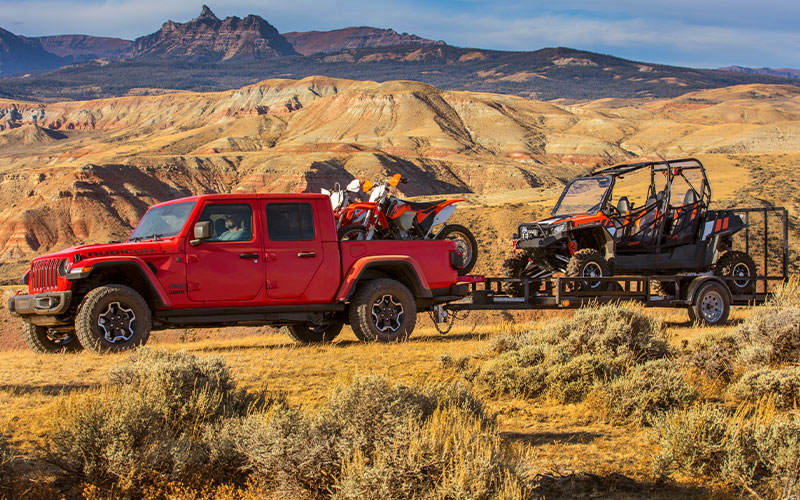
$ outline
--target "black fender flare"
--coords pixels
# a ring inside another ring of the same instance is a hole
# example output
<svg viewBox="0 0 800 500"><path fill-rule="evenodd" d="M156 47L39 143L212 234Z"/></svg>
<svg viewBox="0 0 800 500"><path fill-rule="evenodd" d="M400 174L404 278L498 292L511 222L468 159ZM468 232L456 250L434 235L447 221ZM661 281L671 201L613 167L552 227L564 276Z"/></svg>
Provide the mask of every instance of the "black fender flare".
<svg viewBox="0 0 800 500"><path fill-rule="evenodd" d="M85 273L68 274L67 279L71 281L77 281L91 277L95 271L110 268L119 268L124 267L132 270L139 275L147 286L156 306L161 307L171 307L172 303L168 295L155 276L155 273L148 266L134 260L125 259L123 260L104 260L100 262L95 262L91 264L91 270Z"/></svg>

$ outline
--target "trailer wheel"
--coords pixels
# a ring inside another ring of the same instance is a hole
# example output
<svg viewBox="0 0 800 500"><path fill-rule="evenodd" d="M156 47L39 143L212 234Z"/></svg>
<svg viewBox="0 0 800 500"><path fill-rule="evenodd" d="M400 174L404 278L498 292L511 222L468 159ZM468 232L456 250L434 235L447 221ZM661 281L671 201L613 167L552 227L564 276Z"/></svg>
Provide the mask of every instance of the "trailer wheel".
<svg viewBox="0 0 800 500"><path fill-rule="evenodd" d="M351 326L356 336L363 341L379 341L383 342L402 341L406 340L414 330L416 319L416 306L414 298L408 288L396 280L383 278L371 281L359 287L350 304L349 317Z"/></svg>
<svg viewBox="0 0 800 500"><path fill-rule="evenodd" d="M340 333L343 328L343 323L327 323L314 324L310 323L305 324L291 325L287 326L287 332L291 339L298 343L317 343L330 342Z"/></svg>
<svg viewBox="0 0 800 500"><path fill-rule="evenodd" d="M566 269L566 276L571 277L607 277L611 275L608 263L599 251L591 248L586 248L578 251L573 254L568 263ZM604 289L602 281L585 281L576 283L579 289L587 291L600 291Z"/></svg>
<svg viewBox="0 0 800 500"><path fill-rule="evenodd" d="M718 260L714 268L714 274L718 276L727 277L732 277L735 279L726 280L726 283L734 295L749 295L755 292L755 280L751 278L757 276L757 268L755 263L751 256L744 252L738 251L726 251Z"/></svg>
<svg viewBox="0 0 800 500"><path fill-rule="evenodd" d="M119 351L145 344L149 337L151 329L151 312L146 302L138 292L127 286L115 284L97 287L87 294L79 306L75 321L76 332L80 342L86 350L98 353Z"/></svg>
<svg viewBox="0 0 800 500"><path fill-rule="evenodd" d="M728 296L728 291L719 283L712 282L701 286L694 298L693 304L690 309L689 316L694 321L698 320L705 325L714 326L724 323L728 318L730 311L730 302Z"/></svg>
<svg viewBox="0 0 800 500"><path fill-rule="evenodd" d="M29 347L35 352L44 353L75 352L83 349L74 331L70 333L63 333L57 332L47 327L34 325L24 320L22 322L22 330L24 339Z"/></svg>

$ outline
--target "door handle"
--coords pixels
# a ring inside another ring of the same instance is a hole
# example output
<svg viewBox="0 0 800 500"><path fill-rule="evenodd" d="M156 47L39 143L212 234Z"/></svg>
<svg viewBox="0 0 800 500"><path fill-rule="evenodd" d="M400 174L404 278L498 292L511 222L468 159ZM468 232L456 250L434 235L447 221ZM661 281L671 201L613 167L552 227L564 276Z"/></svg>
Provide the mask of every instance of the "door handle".
<svg viewBox="0 0 800 500"><path fill-rule="evenodd" d="M256 253L244 253L240 254L240 256L241 259L256 259L258 258L258 254Z"/></svg>
<svg viewBox="0 0 800 500"><path fill-rule="evenodd" d="M316 253L314 252L300 252L296 255L300 258L312 258L316 256Z"/></svg>

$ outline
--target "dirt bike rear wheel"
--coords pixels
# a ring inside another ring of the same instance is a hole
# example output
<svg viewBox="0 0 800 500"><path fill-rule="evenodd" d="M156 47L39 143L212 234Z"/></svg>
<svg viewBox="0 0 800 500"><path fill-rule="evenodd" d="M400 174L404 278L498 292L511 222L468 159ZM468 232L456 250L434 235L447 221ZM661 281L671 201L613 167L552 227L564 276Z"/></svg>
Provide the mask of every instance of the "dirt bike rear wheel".
<svg viewBox="0 0 800 500"><path fill-rule="evenodd" d="M448 239L456 242L457 250L461 253L464 263L464 268L458 271L458 275L466 275L473 269L476 263L478 254L478 248L476 239L469 229L461 225L455 224L447 224L439 233L436 238L439 239Z"/></svg>
<svg viewBox="0 0 800 500"><path fill-rule="evenodd" d="M368 232L366 228L362 225L357 225L355 224L342 227L338 231L338 236L339 240L343 241L366 240Z"/></svg>

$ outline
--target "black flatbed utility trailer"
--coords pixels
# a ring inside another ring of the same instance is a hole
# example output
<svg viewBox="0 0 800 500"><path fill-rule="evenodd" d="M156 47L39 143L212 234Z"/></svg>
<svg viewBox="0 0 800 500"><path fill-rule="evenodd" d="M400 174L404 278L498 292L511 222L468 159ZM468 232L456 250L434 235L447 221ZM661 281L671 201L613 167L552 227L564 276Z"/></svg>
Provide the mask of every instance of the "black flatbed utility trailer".
<svg viewBox="0 0 800 500"><path fill-rule="evenodd" d="M733 209L742 215L748 225L737 245L749 254L753 248L763 252L763 274L747 277L755 283L751 288L752 293L735 293L734 290L741 289L742 278L731 276L716 276L712 272L663 275L614 276L593 278L579 277L520 278L500 277L465 276L463 281L471 286L471 293L462 301L444 305L438 320L442 322L458 311L530 310L577 308L587 304L629 301L639 302L646 307L687 308L691 319L712 325L721 323L727 320L731 305L750 305L763 303L775 286L786 281L789 273L788 214L786 208ZM775 245L770 245L768 220L770 215L780 217L782 227ZM521 283L522 294L510 295L503 291L513 287L503 286L512 283ZM765 224L751 226L752 214L762 214ZM756 230L762 231L763 245L752 242ZM664 295L655 293L655 289L674 289L674 293ZM674 284L669 287L653 287L656 282ZM735 280L740 286L731 286ZM769 274L771 266L775 272Z"/></svg>

